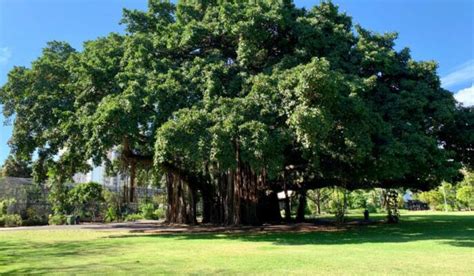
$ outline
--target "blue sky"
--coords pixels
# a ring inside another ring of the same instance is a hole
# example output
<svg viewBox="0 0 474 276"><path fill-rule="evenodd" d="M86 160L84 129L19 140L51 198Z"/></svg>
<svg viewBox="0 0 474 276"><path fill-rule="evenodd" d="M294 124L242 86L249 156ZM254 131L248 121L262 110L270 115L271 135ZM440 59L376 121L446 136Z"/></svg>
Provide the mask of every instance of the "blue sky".
<svg viewBox="0 0 474 276"><path fill-rule="evenodd" d="M398 31L397 48L410 47L413 58L417 60L436 60L439 65L439 73L442 78L443 86L456 94L457 99L467 104L474 104L474 0L333 0L343 11L352 16L354 22L368 29L379 32ZM106 35L110 32L123 32L123 26L119 25L123 8L146 9L146 0L0 0L0 85L5 84L8 71L15 65L29 66L30 62L39 56L47 41L55 40L66 41L80 51L83 41ZM11 127L0 124L0 165L9 153L7 141L11 133ZM297 6L310 7L320 2L319 0L295 1ZM0 114L0 120L2 123L4 119Z"/></svg>

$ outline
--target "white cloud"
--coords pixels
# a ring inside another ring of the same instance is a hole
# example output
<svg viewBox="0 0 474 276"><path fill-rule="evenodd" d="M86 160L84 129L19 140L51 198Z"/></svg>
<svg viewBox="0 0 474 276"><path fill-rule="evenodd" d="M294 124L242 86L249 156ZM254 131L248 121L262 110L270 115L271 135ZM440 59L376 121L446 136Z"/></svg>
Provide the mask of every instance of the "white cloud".
<svg viewBox="0 0 474 276"><path fill-rule="evenodd" d="M474 84L471 84L471 86L467 88L463 89L459 91L455 94L454 95L455 98L458 102L463 103L464 106L473 106L474 104Z"/></svg>
<svg viewBox="0 0 474 276"><path fill-rule="evenodd" d="M0 47L0 65L3 64L7 63L11 56L11 50L7 47Z"/></svg>
<svg viewBox="0 0 474 276"><path fill-rule="evenodd" d="M455 71L441 78L442 85L446 88L451 87L455 85L460 85L464 83L473 82L474 82L474 58L458 67Z"/></svg>

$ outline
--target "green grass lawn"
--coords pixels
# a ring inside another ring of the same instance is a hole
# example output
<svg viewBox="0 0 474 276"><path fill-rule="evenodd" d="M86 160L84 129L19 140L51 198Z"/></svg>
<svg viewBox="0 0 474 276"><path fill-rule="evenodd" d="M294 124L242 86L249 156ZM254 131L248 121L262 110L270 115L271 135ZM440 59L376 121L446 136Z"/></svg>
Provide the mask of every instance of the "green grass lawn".
<svg viewBox="0 0 474 276"><path fill-rule="evenodd" d="M114 273L133 274L137 273L160 274L212 274L217 273L232 274L373 274L474 275L474 212L450 213L415 212L403 215L401 223L394 225L382 224L356 227L348 230L330 232L326 231L305 233L229 234L195 234L159 235L133 234L122 232L102 232L87 230L21 230L0 232L0 273L58 273L69 274Z"/></svg>

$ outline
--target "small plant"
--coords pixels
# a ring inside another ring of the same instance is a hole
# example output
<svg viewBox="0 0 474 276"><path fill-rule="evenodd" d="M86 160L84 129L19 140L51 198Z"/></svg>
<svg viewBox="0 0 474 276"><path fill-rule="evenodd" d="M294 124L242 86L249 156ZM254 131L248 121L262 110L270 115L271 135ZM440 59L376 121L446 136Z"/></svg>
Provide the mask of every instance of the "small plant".
<svg viewBox="0 0 474 276"><path fill-rule="evenodd" d="M66 222L66 216L59 214L55 215L49 215L48 220L48 224L51 225L64 225Z"/></svg>

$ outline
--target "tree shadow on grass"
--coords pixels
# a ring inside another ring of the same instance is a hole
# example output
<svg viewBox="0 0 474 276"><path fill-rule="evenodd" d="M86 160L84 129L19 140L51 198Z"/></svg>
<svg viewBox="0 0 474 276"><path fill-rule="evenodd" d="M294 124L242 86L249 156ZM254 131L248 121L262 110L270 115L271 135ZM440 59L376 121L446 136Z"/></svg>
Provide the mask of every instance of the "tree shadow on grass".
<svg viewBox="0 0 474 276"><path fill-rule="evenodd" d="M461 247L465 247L474 248L474 241L471 236L471 239L469 240L464 240L452 241L444 242L447 244L453 246Z"/></svg>
<svg viewBox="0 0 474 276"><path fill-rule="evenodd" d="M140 239L139 243L152 242L157 239L172 239L181 241L192 240L203 240L215 243L224 240L229 240L247 242L265 242L280 246L317 245L339 245L373 243L401 243L421 241L434 241L456 247L474 248L474 221L473 216L439 215L431 216L424 215L420 216L411 215L402 218L400 224L383 224L357 225L349 227L342 227L329 231L323 227L319 231L307 232L249 232L236 234L222 233L161 234L132 233L126 235L115 233L110 236L81 241L65 241L47 242L24 240L5 239L0 242L0 273L22 274L39 273L73 273L89 271L98 271L106 269L128 273L136 272L137 267L135 261L129 260L111 260L105 263L98 263L97 259L90 259L91 256L117 256L118 252L137 242L136 238ZM71 257L85 258L77 264L72 263L60 264L64 257L71 262ZM38 260L50 260L45 263L38 262ZM110 243L106 240L111 238L115 238Z"/></svg>
<svg viewBox="0 0 474 276"><path fill-rule="evenodd" d="M139 257L126 255L129 246L135 244L134 240L107 241L108 237L98 237L87 240L58 241L48 242L17 240L2 240L0 243L0 275L49 274L76 274L95 275L102 271L106 274L113 272L118 272L128 275L134 275L142 270L146 271L147 266L140 266L140 261ZM165 268L160 268L160 274L173 274L174 265L169 264L169 270ZM125 255L127 258L120 258L120 255Z"/></svg>
<svg viewBox="0 0 474 276"><path fill-rule="evenodd" d="M308 232L275 232L255 231L243 233L202 233L156 234L138 234L138 236L151 239L156 238L169 238L181 240L235 240L249 242L270 242L276 245L335 245L352 244L375 243L399 243L436 240L453 246L466 247L474 247L474 219L472 216L440 215L430 216L424 215L420 216L412 215L405 218L398 224L379 224L360 225L348 227L340 227L335 230L328 231L323 228L319 230ZM130 235L119 235L110 237L121 239L133 237L137 237L137 233Z"/></svg>
<svg viewBox="0 0 474 276"><path fill-rule="evenodd" d="M85 241L66 241L46 242L7 240L0 242L0 268L6 268L13 264L31 264L32 261L39 260L57 260L57 263L52 267L33 265L26 267L4 271L6 273L20 274L39 273L49 273L53 268L55 272L81 271L80 267L70 266L70 267L58 265L62 258L77 257L99 255L103 255L108 253L113 254L110 250L110 244L104 243L97 243L97 240ZM120 247L121 245L114 244L114 248ZM0 274L2 274L2 269L0 269Z"/></svg>

